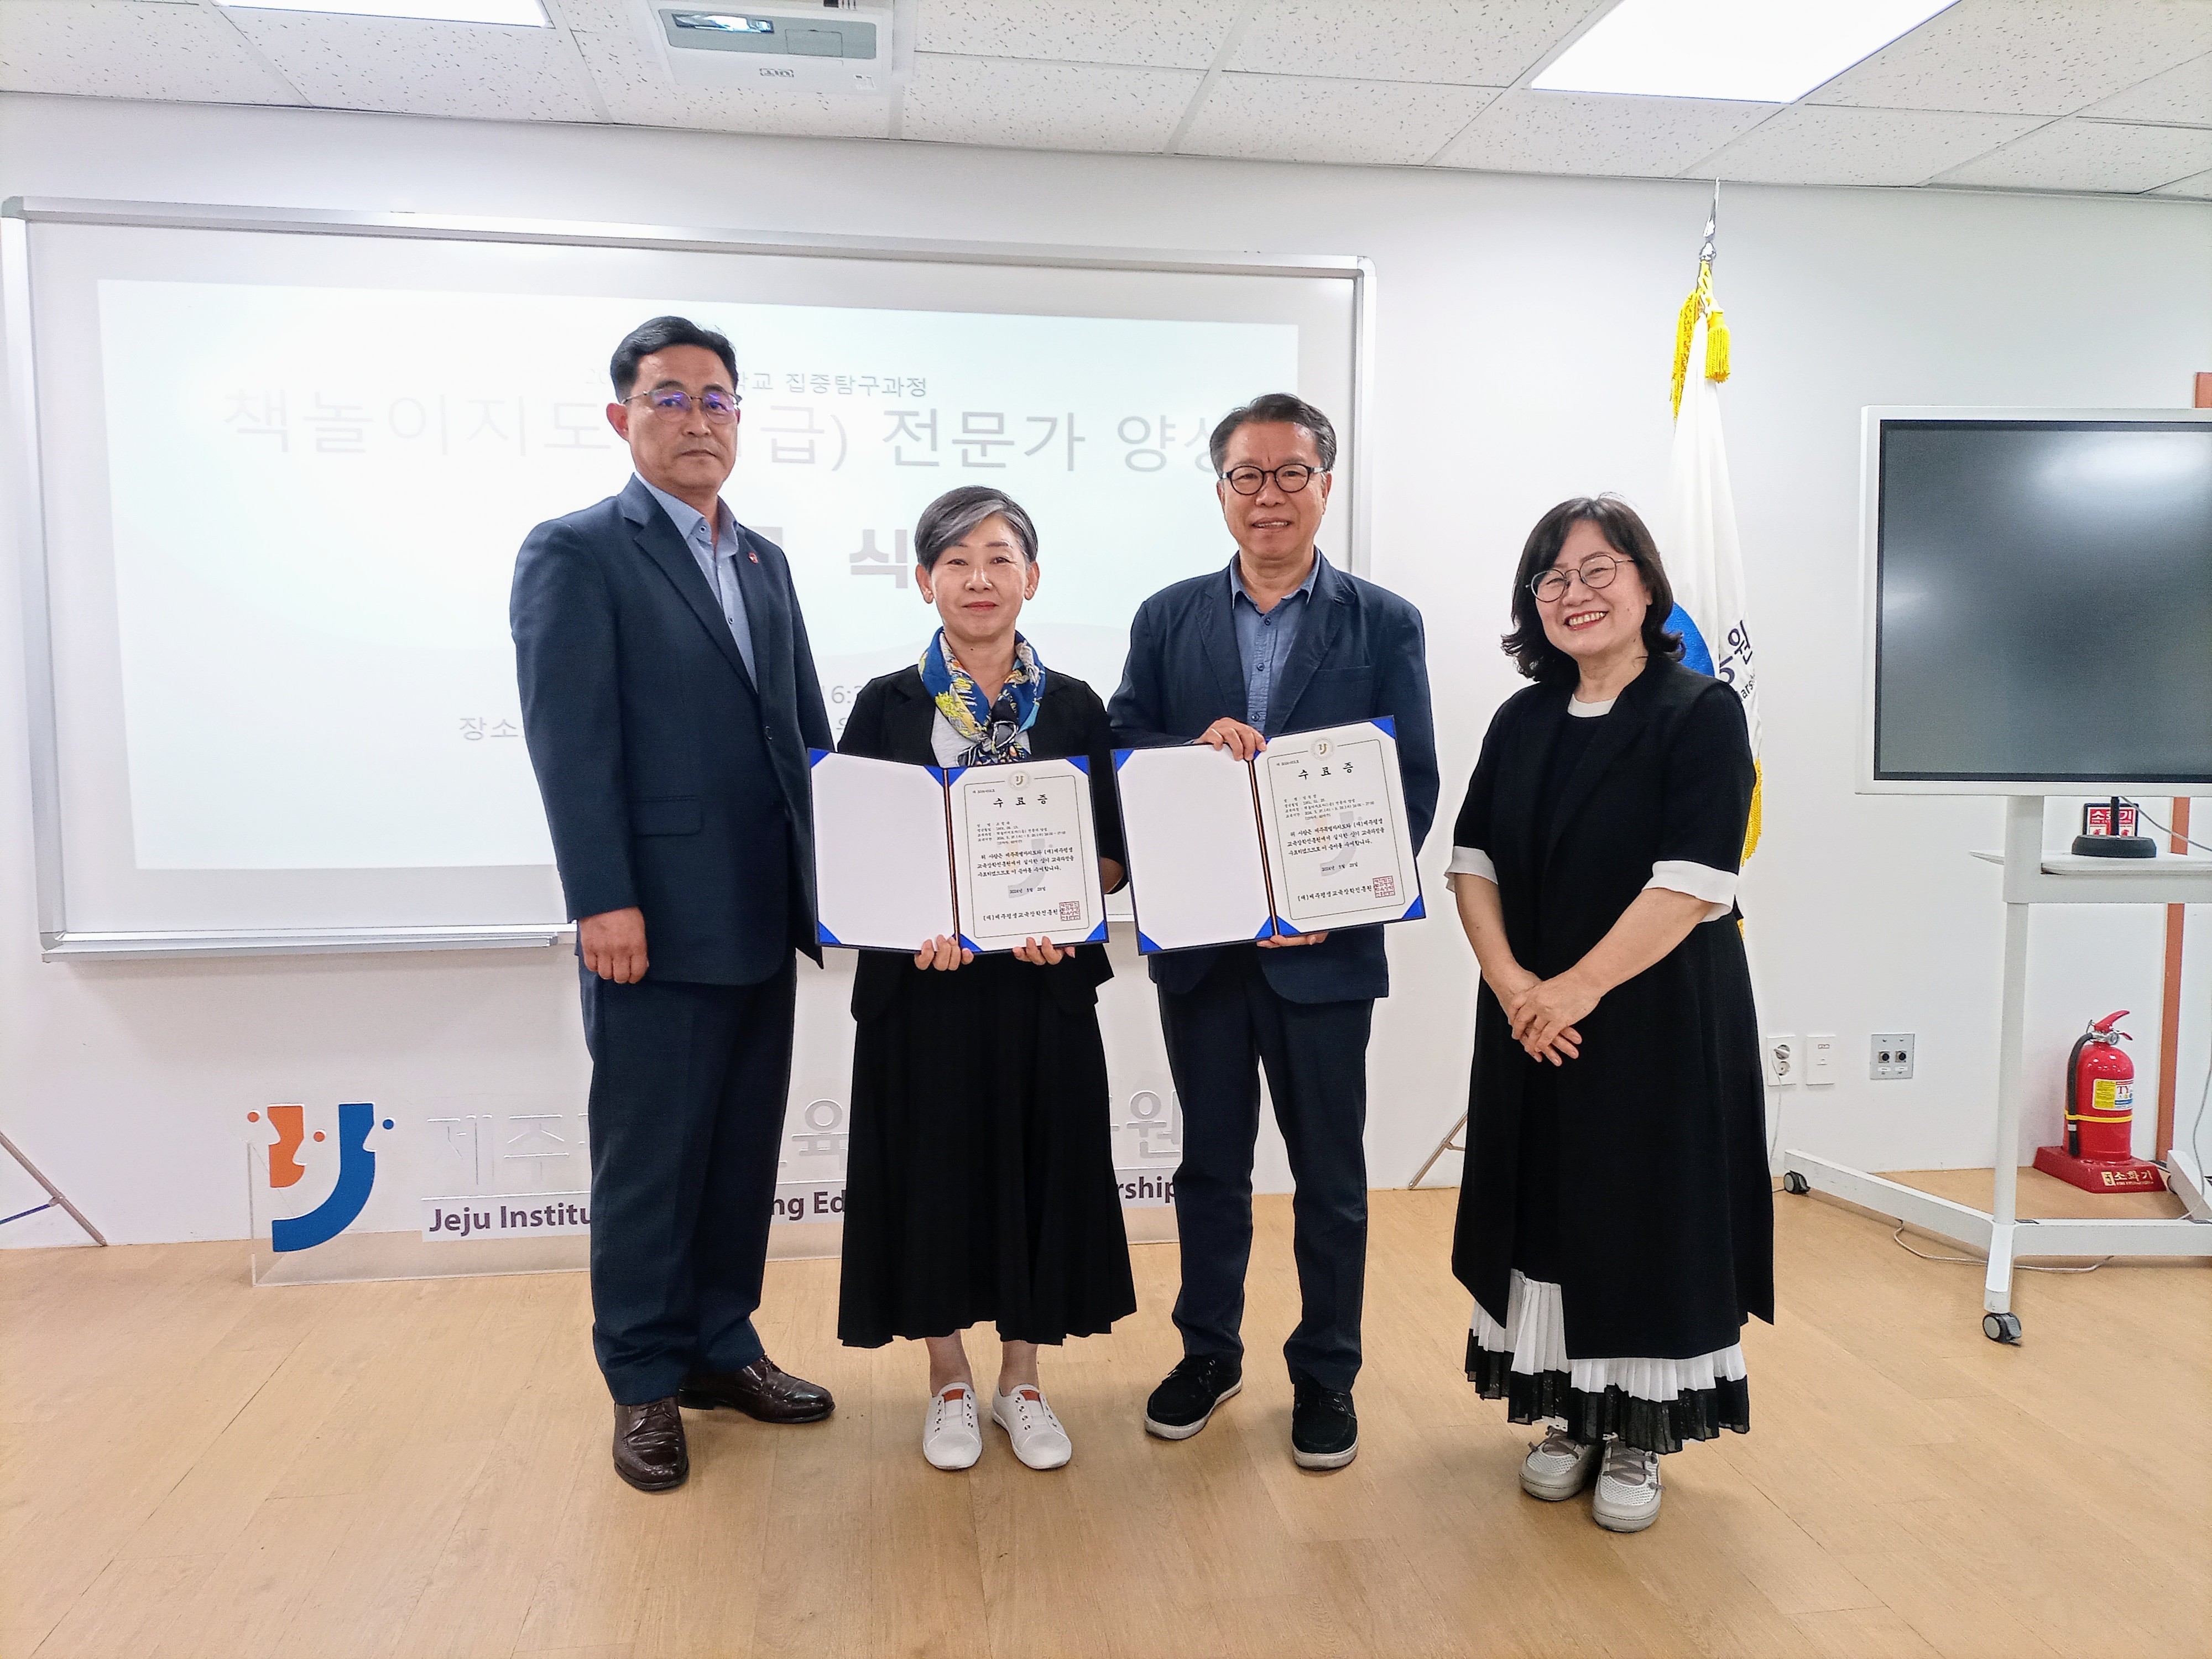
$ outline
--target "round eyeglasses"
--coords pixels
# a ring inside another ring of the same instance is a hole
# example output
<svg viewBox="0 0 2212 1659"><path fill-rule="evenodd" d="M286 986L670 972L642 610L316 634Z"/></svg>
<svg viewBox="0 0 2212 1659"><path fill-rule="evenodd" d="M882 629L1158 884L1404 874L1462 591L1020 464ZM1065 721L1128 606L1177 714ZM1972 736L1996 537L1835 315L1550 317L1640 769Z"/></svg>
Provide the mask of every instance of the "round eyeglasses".
<svg viewBox="0 0 2212 1659"><path fill-rule="evenodd" d="M1237 493L1248 496L1257 495L1267 479L1273 477L1280 490L1286 494L1295 494L1305 489L1310 479L1324 470L1302 464L1292 463L1273 469L1263 469L1249 465L1236 466L1219 475Z"/></svg>
<svg viewBox="0 0 2212 1659"><path fill-rule="evenodd" d="M1585 560L1577 572L1553 568L1538 574L1528 583L1528 589L1537 600L1550 603L1559 601L1568 592L1571 579L1578 576L1585 587L1594 592L1611 585L1622 564L1629 562L1608 554L1596 554Z"/></svg>
<svg viewBox="0 0 2212 1659"><path fill-rule="evenodd" d="M742 399L741 394L711 388L696 397L680 389L665 388L623 398L625 404L642 402L649 412L672 420L686 415L696 404L711 422L722 423L736 419Z"/></svg>

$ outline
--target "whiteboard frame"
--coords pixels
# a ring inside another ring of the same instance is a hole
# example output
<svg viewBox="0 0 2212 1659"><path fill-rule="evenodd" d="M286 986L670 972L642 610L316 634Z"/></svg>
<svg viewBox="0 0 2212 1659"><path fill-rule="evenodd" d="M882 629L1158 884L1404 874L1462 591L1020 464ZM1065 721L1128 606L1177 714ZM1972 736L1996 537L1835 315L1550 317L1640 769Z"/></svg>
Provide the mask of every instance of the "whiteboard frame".
<svg viewBox="0 0 2212 1659"><path fill-rule="evenodd" d="M1965 421L1993 423L2083 422L2212 424L2212 410L2183 408L2075 409L2002 406L1870 405L1862 409L1859 536L1859 589L1862 650L1854 793L1860 795L1920 795L1960 797L2171 797L2204 793L2203 782L2185 781L2087 781L2065 778L1966 780L1889 778L1876 775L1875 732L1880 611L1881 451L1885 428L1892 422Z"/></svg>
<svg viewBox="0 0 2212 1659"><path fill-rule="evenodd" d="M1372 460L1369 452L1376 330L1376 266L1365 256L1182 251L870 237L533 219L18 197L0 203L0 338L7 356L8 476L21 556L37 919L43 956L118 958L556 947L574 940L574 925L93 933L68 927L60 813L58 743L30 276L30 226L43 223L313 234L1086 270L1325 278L1351 283L1352 306L1349 567L1361 575L1369 568Z"/></svg>

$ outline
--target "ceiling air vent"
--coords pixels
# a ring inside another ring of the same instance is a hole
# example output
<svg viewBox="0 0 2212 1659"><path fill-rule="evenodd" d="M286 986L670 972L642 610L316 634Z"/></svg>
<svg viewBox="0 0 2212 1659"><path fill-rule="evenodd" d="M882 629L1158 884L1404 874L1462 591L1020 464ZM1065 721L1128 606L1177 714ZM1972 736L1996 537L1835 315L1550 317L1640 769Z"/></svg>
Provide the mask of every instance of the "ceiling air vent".
<svg viewBox="0 0 2212 1659"><path fill-rule="evenodd" d="M647 39L678 86L781 88L854 95L880 95L904 76L895 53L910 40L906 6L890 0L783 0L783 3L725 8L662 0L639 0Z"/></svg>

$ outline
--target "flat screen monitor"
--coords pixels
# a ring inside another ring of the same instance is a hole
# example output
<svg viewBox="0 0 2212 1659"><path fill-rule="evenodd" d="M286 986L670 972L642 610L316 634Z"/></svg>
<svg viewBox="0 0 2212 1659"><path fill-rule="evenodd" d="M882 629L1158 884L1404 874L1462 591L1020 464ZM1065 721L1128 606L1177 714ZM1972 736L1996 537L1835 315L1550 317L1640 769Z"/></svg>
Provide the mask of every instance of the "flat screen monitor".
<svg viewBox="0 0 2212 1659"><path fill-rule="evenodd" d="M2021 411L1893 408L1866 410L1863 451L1863 557L1868 674L1861 744L1860 789L1867 793L2169 793L2212 784L2212 411Z"/></svg>

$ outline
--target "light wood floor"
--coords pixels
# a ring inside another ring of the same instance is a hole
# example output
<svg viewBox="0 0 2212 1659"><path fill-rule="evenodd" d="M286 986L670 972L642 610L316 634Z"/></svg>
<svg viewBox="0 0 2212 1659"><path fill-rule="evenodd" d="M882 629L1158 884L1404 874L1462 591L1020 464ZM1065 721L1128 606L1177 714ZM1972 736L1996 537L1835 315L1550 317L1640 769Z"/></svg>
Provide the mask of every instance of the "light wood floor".
<svg viewBox="0 0 2212 1659"><path fill-rule="evenodd" d="M1262 1200L1248 1321L1248 1390L1190 1443L1149 1441L1138 1422L1143 1395L1172 1360L1173 1245L1136 1251L1141 1313L1115 1334L1048 1358L1045 1380L1078 1448L1069 1469L1045 1476L1019 1468L996 1432L975 1471L940 1474L917 1455L924 1366L909 1346L867 1354L836 1345L834 1261L771 1263L763 1334L778 1360L838 1391L835 1420L804 1429L690 1415L693 1479L671 1496L633 1493L607 1468L610 1413L590 1358L580 1275L252 1290L240 1244L0 1254L0 1655L7 1659L563 1655L571 1659L694 1656L1366 1655L1661 1656L2203 1656L2212 1650L2212 1274L2200 1267L2117 1266L2081 1276L2022 1275L2023 1347L2000 1348L1978 1334L1978 1270L1914 1261L1878 1221L1820 1198L1778 1199L1780 1322L1746 1332L1756 1431L1668 1459L1666 1512L1651 1532L1621 1539L1597 1530L1582 1502L1545 1506L1518 1492L1516 1468L1528 1437L1462 1381L1468 1303L1444 1266L1455 1193L1376 1194L1359 1460L1335 1475L1301 1474L1287 1456L1289 1392L1275 1349L1295 1316L1286 1200Z"/></svg>

